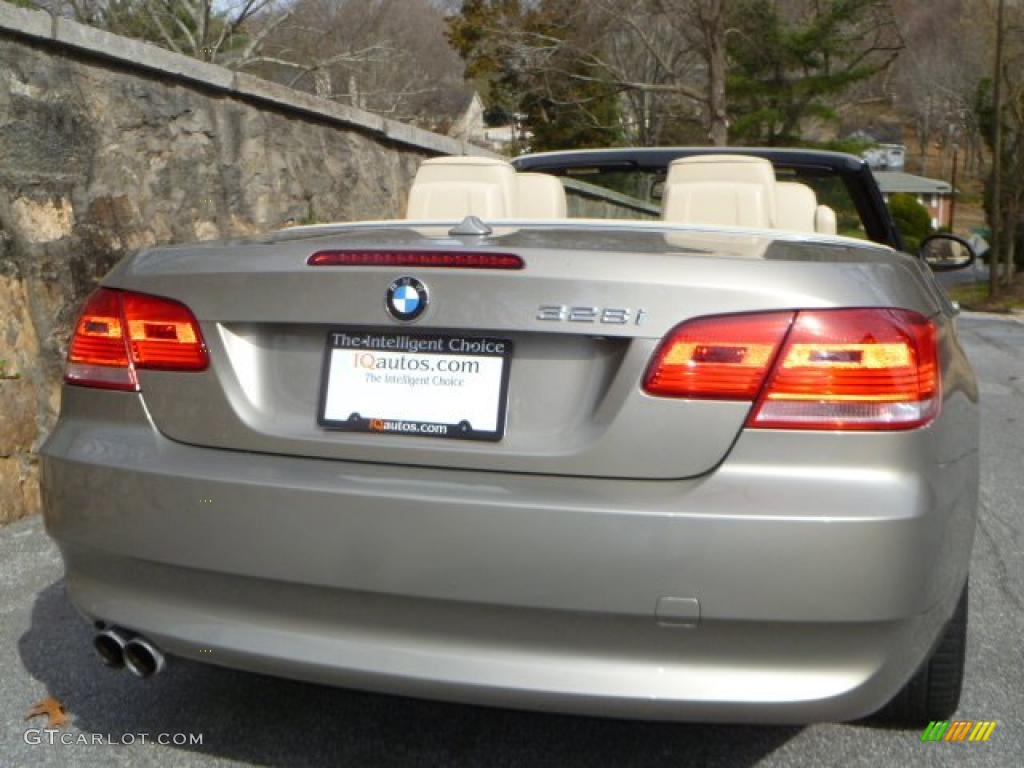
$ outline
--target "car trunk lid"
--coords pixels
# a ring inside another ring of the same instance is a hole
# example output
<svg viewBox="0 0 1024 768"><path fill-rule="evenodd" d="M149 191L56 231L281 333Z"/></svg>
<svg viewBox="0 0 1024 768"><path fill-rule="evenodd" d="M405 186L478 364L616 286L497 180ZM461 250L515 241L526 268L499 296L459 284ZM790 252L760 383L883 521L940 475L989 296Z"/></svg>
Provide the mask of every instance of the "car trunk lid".
<svg viewBox="0 0 1024 768"><path fill-rule="evenodd" d="M234 244L208 244L149 252L123 264L108 280L109 285L171 297L187 304L198 317L210 352L211 368L200 374L140 370L143 397L157 427L169 438L197 445L298 456L491 471L635 478L675 478L704 474L722 461L745 422L749 402L669 399L644 394L640 383L661 339L680 321L711 314L900 301L865 290L865 273L905 268L888 251L838 241L828 244L781 240L762 234L591 227L507 228L487 237L453 238L442 230L394 225L282 234ZM322 407L332 333L378 338L492 339L511 345L502 438L483 440L336 430L324 427ZM326 249L515 253L526 263L522 270L373 266L317 267L306 264L311 254ZM402 277L413 277L429 289L430 307L413 323L400 323L384 306L389 288Z"/></svg>

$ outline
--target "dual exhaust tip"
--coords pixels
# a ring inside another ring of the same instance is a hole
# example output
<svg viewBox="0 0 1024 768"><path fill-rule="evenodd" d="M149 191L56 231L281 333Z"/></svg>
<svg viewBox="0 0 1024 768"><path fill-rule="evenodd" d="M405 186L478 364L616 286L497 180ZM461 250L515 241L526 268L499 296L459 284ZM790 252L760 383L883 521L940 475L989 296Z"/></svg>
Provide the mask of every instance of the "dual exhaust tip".
<svg viewBox="0 0 1024 768"><path fill-rule="evenodd" d="M149 678L163 671L166 665L164 654L156 645L139 635L135 635L118 628L109 628L100 632L95 636L93 645L102 662L112 669L126 668L141 679Z"/></svg>

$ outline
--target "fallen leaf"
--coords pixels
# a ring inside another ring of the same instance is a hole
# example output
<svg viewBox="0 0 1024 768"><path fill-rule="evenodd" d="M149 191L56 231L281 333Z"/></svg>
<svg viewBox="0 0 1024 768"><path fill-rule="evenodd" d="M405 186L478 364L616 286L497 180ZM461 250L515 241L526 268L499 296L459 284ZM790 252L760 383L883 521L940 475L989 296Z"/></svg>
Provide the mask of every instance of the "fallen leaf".
<svg viewBox="0 0 1024 768"><path fill-rule="evenodd" d="M47 697L34 705L30 710L25 720L44 715L48 717L47 728L51 729L60 727L68 722L68 718L65 710L60 701L53 697Z"/></svg>

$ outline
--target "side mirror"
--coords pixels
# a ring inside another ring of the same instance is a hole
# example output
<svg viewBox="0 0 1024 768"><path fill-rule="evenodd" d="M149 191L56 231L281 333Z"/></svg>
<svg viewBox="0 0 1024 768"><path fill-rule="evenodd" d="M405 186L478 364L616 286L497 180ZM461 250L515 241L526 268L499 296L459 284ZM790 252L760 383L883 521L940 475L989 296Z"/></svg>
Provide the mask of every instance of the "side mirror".
<svg viewBox="0 0 1024 768"><path fill-rule="evenodd" d="M919 250L919 257L935 272L951 271L965 268L971 265L976 259L976 255L972 247L966 240L954 235L942 233L929 236L922 241Z"/></svg>

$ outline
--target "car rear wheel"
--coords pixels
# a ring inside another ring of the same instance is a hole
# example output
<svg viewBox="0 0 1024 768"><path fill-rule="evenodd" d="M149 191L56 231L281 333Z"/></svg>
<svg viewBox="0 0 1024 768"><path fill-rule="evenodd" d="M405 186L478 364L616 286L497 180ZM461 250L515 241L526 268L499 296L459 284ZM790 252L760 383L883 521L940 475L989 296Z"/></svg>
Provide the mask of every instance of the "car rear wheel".
<svg viewBox="0 0 1024 768"><path fill-rule="evenodd" d="M945 720L951 717L959 705L965 665L968 615L968 586L966 582L956 608L937 646L904 688L874 718L885 724L912 726L924 725L933 720Z"/></svg>

